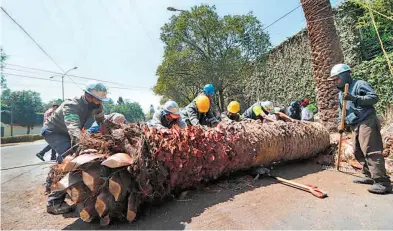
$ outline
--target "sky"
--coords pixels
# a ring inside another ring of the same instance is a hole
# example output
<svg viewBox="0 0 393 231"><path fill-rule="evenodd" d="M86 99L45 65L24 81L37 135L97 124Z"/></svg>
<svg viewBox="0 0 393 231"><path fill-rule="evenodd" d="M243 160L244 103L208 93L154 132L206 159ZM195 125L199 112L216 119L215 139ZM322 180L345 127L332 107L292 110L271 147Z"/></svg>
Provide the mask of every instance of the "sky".
<svg viewBox="0 0 393 231"><path fill-rule="evenodd" d="M219 15L253 13L265 27L300 4L300 0L139 0L0 0L2 6L43 48L64 71L77 67L68 73L75 75L107 81L113 83L105 83L109 89L109 97L115 100L120 96L131 101L138 102L146 113L151 105L158 106L160 97L154 94L151 89L157 81L156 70L163 58L164 46L160 39L160 29L176 12L167 11L166 7L170 6L180 9L187 10L196 5L204 4L215 5ZM1 36L0 43L8 57L5 73L29 76L48 79L55 74L23 68L16 65L57 72L61 72L58 66L41 51L27 35L1 11ZM31 90L39 92L44 102L62 97L61 82L41 80L11 75L7 75L7 86L12 90ZM273 46L277 45L293 35L305 27L304 15L301 7L268 29ZM65 76L65 98L72 98L82 94L82 89L88 80L79 78ZM61 76L53 76L53 80L61 81ZM331 0L333 6L337 5L339 0Z"/></svg>

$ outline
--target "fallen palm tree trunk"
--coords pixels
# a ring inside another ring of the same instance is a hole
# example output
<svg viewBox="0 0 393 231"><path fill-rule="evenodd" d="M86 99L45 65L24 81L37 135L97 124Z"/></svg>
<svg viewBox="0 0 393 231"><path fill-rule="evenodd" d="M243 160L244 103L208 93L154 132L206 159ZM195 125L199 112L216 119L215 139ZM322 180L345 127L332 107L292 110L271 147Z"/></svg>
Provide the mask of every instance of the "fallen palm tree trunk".
<svg viewBox="0 0 393 231"><path fill-rule="evenodd" d="M168 132L162 133L154 129L150 130L143 124L132 124L125 127L106 123L111 135L105 136L98 134L81 137L78 151L73 154L72 167L64 169L80 172L83 180L68 190L79 203L81 219L89 223L94 219L99 218L102 225L108 225L115 217L133 222L141 203L161 200L174 190L190 187L202 181L214 179L224 174L260 165L266 165L281 161L286 161L310 158L330 147L328 130L318 123L300 122L287 123L279 122L263 124L258 121L243 121L241 122L223 122L217 127L206 131L199 127L189 127L181 131L173 129ZM63 169L55 165L48 176L54 185L60 180L59 176L67 174ZM80 154L89 149L88 154ZM92 158L91 155L97 155L99 158ZM89 155L86 159L82 155ZM92 161L86 163L87 159Z"/></svg>

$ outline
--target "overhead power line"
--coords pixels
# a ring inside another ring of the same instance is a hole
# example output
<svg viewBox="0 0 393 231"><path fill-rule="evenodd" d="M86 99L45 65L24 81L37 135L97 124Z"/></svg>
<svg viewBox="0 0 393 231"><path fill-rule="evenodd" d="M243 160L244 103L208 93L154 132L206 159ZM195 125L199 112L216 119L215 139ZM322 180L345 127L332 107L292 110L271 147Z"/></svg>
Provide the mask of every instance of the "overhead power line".
<svg viewBox="0 0 393 231"><path fill-rule="evenodd" d="M142 88L146 89L148 88L150 89L152 87L137 86L133 86L125 85L124 83L120 83L116 82L103 80L99 79L82 76L77 75L73 75L67 74L67 76L71 76L77 78L91 80L99 81L105 83L116 84L114 85L124 86L132 88ZM48 70L36 68L29 67L15 64L7 63L5 64L8 65L17 67L24 68L32 70L44 72L52 74L62 75L62 73ZM35 72L28 71L12 68L5 67L5 69L9 69L12 70L33 73Z"/></svg>
<svg viewBox="0 0 393 231"><path fill-rule="evenodd" d="M57 80L53 79L38 77L34 76L30 76L18 74L8 73L3 72L3 74L8 75L16 76L24 78L38 79L41 80L57 82L62 82L61 80ZM142 90L137 88L124 87L108 86L108 88L118 89L133 90ZM71 83L76 84L83 85L86 83L79 83L67 81L63 81L66 83Z"/></svg>
<svg viewBox="0 0 393 231"><path fill-rule="evenodd" d="M26 30L17 22L16 22L14 18L12 18L6 10L2 7L0 7L5 14L23 31L37 46L52 62L64 73L65 72L57 63L43 48Z"/></svg>
<svg viewBox="0 0 393 231"><path fill-rule="evenodd" d="M285 14L279 18L277 19L273 22L267 26L263 28L262 29L264 30L270 27L287 16L293 12L300 7L301 7L301 4L299 5Z"/></svg>

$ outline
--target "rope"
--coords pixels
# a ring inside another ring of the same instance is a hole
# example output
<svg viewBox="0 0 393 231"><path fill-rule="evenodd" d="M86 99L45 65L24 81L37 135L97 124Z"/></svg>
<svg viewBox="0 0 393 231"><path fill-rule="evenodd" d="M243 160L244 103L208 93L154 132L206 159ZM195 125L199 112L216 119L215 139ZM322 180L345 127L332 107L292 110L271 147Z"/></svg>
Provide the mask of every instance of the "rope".
<svg viewBox="0 0 393 231"><path fill-rule="evenodd" d="M5 168L0 169L2 171L6 170L17 169L25 167L33 166L44 165L53 164L57 162L53 161L46 161L48 162L44 162L33 164L24 165L18 166L13 167Z"/></svg>
<svg viewBox="0 0 393 231"><path fill-rule="evenodd" d="M393 77L393 68L389 58L384 48L384 46L379 34L377 26L374 19L373 10L369 7L368 7L370 14L371 20L376 32L381 48L385 57L387 61L388 66L391 74Z"/></svg>

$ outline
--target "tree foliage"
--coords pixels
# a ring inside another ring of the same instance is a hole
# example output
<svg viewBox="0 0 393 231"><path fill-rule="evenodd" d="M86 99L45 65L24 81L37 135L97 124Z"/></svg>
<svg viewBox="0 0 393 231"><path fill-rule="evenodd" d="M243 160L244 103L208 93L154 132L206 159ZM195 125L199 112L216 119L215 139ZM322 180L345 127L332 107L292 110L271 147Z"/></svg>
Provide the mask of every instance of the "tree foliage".
<svg viewBox="0 0 393 231"><path fill-rule="evenodd" d="M103 110L104 114L109 114L114 106L115 106L113 99L109 99L109 101L103 103Z"/></svg>
<svg viewBox="0 0 393 231"><path fill-rule="evenodd" d="M124 104L124 101L122 97L120 96L117 101L117 104L121 105L119 104Z"/></svg>
<svg viewBox="0 0 393 231"><path fill-rule="evenodd" d="M18 124L22 126L27 127L27 134L30 134L30 129L37 125L42 123L42 119L43 117L42 113L44 109L42 100L39 93L30 90L16 91L12 92L8 88L2 92L1 98L2 104L2 121L5 123L11 123L11 112L13 119L13 124ZM3 119L3 115L5 116Z"/></svg>
<svg viewBox="0 0 393 231"><path fill-rule="evenodd" d="M7 87L6 82L6 78L3 72L3 68L5 67L5 62L7 58L7 56L4 51L2 47L0 47L0 61L1 77L1 88L5 88Z"/></svg>
<svg viewBox="0 0 393 231"><path fill-rule="evenodd" d="M360 30L361 40L360 47L361 45L362 54L365 60L370 60L378 56L382 55L382 50L378 41L377 34L371 20L369 8L368 10L365 6L366 4L363 0L361 5L358 1L354 1L363 8L363 12L359 15L356 27ZM386 51L393 51L393 21L377 13L373 12L374 18L382 41L384 45ZM368 5L373 9L393 19L393 0L369 0Z"/></svg>
<svg viewBox="0 0 393 231"><path fill-rule="evenodd" d="M184 106L193 100L198 94L203 86L208 83L212 83L216 89L217 98L216 102L219 109L223 109L229 98L236 98L232 89L244 89L242 79L249 74L252 64L260 60L270 47L269 36L262 29L262 25L252 13L245 15L227 15L223 17L218 16L215 6L201 5L193 7L190 11L185 11L176 16L172 16L169 22L161 28L161 39L165 45L164 60L157 69L158 80L153 90L157 94L163 96L163 101L170 99L175 100L180 106ZM242 96L242 90L237 93Z"/></svg>
<svg viewBox="0 0 393 231"><path fill-rule="evenodd" d="M132 102L124 101L122 102L124 103L115 105L111 110L111 113L117 112L122 114L126 117L127 121L132 123L135 122L139 121L143 121L145 120L145 116L141 107L138 102Z"/></svg>

